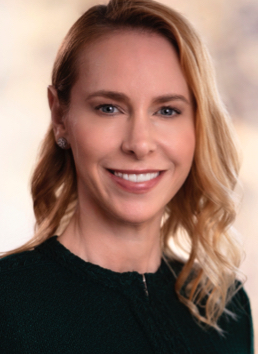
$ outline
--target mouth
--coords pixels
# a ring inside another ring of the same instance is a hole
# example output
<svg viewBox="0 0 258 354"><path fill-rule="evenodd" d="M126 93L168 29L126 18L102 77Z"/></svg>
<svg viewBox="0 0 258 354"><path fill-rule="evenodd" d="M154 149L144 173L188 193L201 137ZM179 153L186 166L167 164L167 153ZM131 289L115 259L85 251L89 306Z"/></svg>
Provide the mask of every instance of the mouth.
<svg viewBox="0 0 258 354"><path fill-rule="evenodd" d="M144 194L152 190L159 182L166 171L166 170L149 169L133 170L129 170L107 169L111 178L115 184L117 186L123 190L130 193L139 194Z"/></svg>
<svg viewBox="0 0 258 354"><path fill-rule="evenodd" d="M109 170L109 172L110 172L117 177L118 177L127 181L138 183L146 182L152 180L156 178L160 175L162 171L156 171L148 172L138 171L133 173L130 171L126 171L120 172L122 171Z"/></svg>

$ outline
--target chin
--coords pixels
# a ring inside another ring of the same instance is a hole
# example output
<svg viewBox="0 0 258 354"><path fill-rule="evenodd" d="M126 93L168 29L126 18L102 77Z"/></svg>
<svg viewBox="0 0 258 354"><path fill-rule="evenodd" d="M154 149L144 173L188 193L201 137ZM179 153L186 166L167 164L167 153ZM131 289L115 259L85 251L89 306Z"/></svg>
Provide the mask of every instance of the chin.
<svg viewBox="0 0 258 354"><path fill-rule="evenodd" d="M160 220L163 214L163 210L161 213L161 211L157 213L152 212L146 212L146 210L141 212L134 209L133 211L128 211L128 210L123 213L123 215L117 215L117 219L126 224L137 225L145 224L145 223L157 220L158 221Z"/></svg>

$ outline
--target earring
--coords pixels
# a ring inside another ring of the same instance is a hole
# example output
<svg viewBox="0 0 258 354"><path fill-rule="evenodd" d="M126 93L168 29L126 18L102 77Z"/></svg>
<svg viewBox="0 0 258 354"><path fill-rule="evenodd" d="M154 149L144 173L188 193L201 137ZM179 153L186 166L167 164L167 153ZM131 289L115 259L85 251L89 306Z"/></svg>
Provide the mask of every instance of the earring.
<svg viewBox="0 0 258 354"><path fill-rule="evenodd" d="M67 149L68 147L68 143L66 139L67 138L62 137L60 138L58 138L57 143L58 146L62 149Z"/></svg>

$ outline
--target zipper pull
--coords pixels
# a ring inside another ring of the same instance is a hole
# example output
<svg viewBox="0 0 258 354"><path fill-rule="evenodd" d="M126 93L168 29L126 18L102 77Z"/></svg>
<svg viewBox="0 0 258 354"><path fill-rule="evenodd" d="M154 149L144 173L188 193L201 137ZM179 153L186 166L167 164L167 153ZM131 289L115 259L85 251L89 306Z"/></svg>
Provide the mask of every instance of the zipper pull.
<svg viewBox="0 0 258 354"><path fill-rule="evenodd" d="M149 296L149 292L148 291L146 279L144 274L142 274L143 281L144 285L145 293L147 297Z"/></svg>

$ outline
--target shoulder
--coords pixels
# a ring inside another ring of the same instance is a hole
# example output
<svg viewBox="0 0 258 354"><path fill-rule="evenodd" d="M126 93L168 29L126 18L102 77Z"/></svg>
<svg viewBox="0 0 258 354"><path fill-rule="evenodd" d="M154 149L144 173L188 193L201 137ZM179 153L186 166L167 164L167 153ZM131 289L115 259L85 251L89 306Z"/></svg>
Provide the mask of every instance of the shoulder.
<svg viewBox="0 0 258 354"><path fill-rule="evenodd" d="M36 250L27 251L15 254L10 255L1 259L0 260L0 297L4 296L11 291L15 292L19 292L23 289L26 289L26 286L32 283L46 272L50 273L53 268L53 262L44 255L39 252L35 249Z"/></svg>
<svg viewBox="0 0 258 354"><path fill-rule="evenodd" d="M10 255L1 259L0 260L0 276L4 276L5 274L10 273L21 272L42 262L42 258L41 254L34 250L30 251L27 251Z"/></svg>
<svg viewBox="0 0 258 354"><path fill-rule="evenodd" d="M20 303L21 298L23 302L28 301L29 295L40 277L41 274L45 267L45 261L40 254L36 250L32 250L10 255L1 259L0 262L0 312L1 316L10 311L13 311Z"/></svg>
<svg viewBox="0 0 258 354"><path fill-rule="evenodd" d="M254 351L252 313L249 298L242 284L238 280L235 285L236 290L218 321L218 325L222 331L218 337L216 330L214 335L210 335L210 339L219 347L223 348L230 344L234 353L253 353ZM173 270L174 273L178 276L184 267L184 263L179 261L168 261L169 265ZM194 275L195 269L191 273L190 277ZM199 308L201 312L203 307Z"/></svg>
<svg viewBox="0 0 258 354"><path fill-rule="evenodd" d="M226 309L220 319L218 324L222 329L224 333L227 338L231 338L232 343L234 343L236 353L246 353L244 345L248 345L248 353L253 353L254 349L253 336L253 326L251 310L250 302L248 296L241 283L237 282L237 289L240 288L232 298L226 307Z"/></svg>
<svg viewBox="0 0 258 354"><path fill-rule="evenodd" d="M0 280L5 277L18 275L22 273L29 273L31 269L34 273L36 269L48 268L49 266L54 264L54 257L51 257L51 250L53 249L56 242L56 237L52 237L46 240L37 246L33 250L29 250L18 253L14 253L8 256L4 257L0 259Z"/></svg>
<svg viewBox="0 0 258 354"><path fill-rule="evenodd" d="M236 315L236 320L240 318L246 318L248 321L251 317L251 308L249 298L244 288L242 283L238 282L236 282L236 287L237 291L231 299L226 307L226 309Z"/></svg>
<svg viewBox="0 0 258 354"><path fill-rule="evenodd" d="M8 273L17 273L25 271L28 271L29 268L39 267L46 263L47 259L45 255L40 252L38 252L37 247L36 249L12 254L8 256L4 257L0 259L0 276L3 276Z"/></svg>
<svg viewBox="0 0 258 354"><path fill-rule="evenodd" d="M237 284L237 288L239 288L239 289L235 295L234 295L229 303L227 308L237 315L237 317L242 317L246 318L247 322L251 320L251 307L250 303L249 298L242 284L238 282Z"/></svg>

